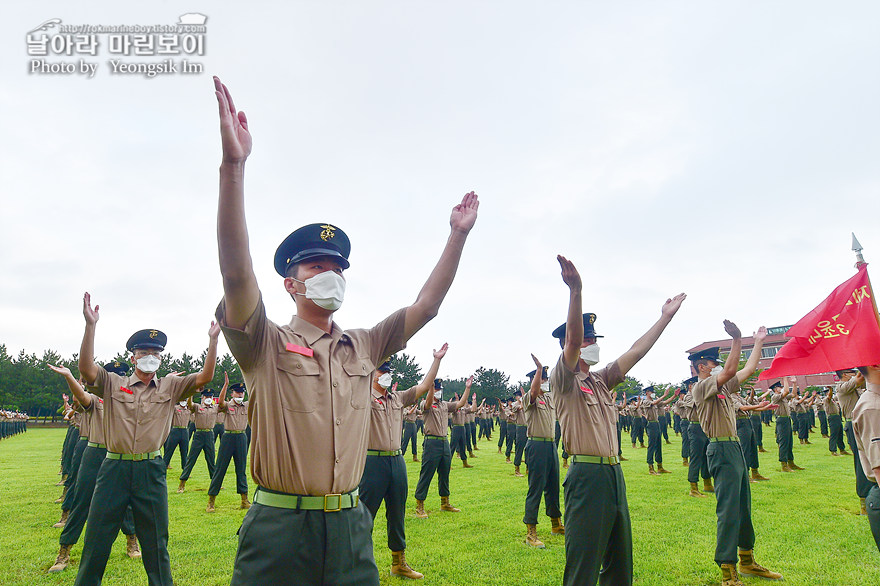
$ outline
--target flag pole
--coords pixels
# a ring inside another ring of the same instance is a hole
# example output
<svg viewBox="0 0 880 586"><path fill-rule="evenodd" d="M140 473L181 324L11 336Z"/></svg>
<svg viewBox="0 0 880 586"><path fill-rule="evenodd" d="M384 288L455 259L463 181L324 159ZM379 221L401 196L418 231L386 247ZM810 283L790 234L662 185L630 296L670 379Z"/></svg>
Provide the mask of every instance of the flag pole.
<svg viewBox="0 0 880 586"><path fill-rule="evenodd" d="M856 255L856 262L855 267L859 270L863 265L867 264L862 254L862 246L857 239L854 233L852 233L852 249ZM867 276L868 286L871 293L871 299L876 319L878 320L878 324L880 324L880 313L878 313L878 308L871 283L869 274Z"/></svg>

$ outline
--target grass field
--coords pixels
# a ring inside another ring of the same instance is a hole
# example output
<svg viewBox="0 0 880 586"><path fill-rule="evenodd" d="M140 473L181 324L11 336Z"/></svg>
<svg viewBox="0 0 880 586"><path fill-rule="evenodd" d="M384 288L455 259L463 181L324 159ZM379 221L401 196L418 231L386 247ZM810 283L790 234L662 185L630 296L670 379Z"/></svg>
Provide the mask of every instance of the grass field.
<svg viewBox="0 0 880 586"><path fill-rule="evenodd" d="M409 513L407 517L408 562L426 575L423 584L472 586L483 584L517 585L560 584L564 563L564 537L550 535L550 521L540 513L538 535L548 546L542 551L525 546L522 519L527 479L513 477L513 469L496 450L495 442L480 441L473 469L462 469L460 460L454 460L451 476L451 502L462 509L462 513L432 513L426 521L411 515L419 464L409 461ZM866 518L858 516L852 457L832 457L821 437L814 433L811 446L794 445L796 461L807 470L789 474L780 473L773 453L761 454L761 472L772 480L752 485L753 517L757 535L756 555L758 562L784 574L786 585L832 585L855 586L880 584L880 556L872 539ZM680 439L671 435L672 445L663 445L666 466L673 474L648 476L644 449L632 450L624 439L624 466L634 535L635 583L641 585L702 585L719 583L719 572L713 561L715 538L714 498L695 499L687 496L686 470L679 459ZM64 429L36 429L0 443L0 586L26 586L73 583L82 550L82 539L73 549L71 567L59 574L46 574L57 553L60 530L50 527L59 518L60 506L51 503L62 491L55 484ZM217 501L217 513L205 514L209 480L204 463L196 467L183 495L175 493L181 464L176 456L169 474L170 552L175 583L181 586L229 584L236 548L236 532L246 512L239 510L232 465ZM147 584L141 562L126 557L124 537L117 539L105 576L105 585ZM386 547L384 512L380 510L374 534L375 553L382 584L398 584L401 579L389 577L390 555ZM435 478L425 505L432 511L440 509ZM765 427L765 445L774 449L772 429ZM766 583L758 578L744 578L746 584Z"/></svg>

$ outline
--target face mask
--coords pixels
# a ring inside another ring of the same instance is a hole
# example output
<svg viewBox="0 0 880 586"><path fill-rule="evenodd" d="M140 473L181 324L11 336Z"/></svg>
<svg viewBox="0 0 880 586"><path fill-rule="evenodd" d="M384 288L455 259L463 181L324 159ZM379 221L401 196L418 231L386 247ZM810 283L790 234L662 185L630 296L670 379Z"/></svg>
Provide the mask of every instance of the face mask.
<svg viewBox="0 0 880 586"><path fill-rule="evenodd" d="M187 404L186 401L180 401L179 404L180 407L186 407Z"/></svg>
<svg viewBox="0 0 880 586"><path fill-rule="evenodd" d="M716 376L720 374L724 368L720 365L716 365L710 372L710 376Z"/></svg>
<svg viewBox="0 0 880 586"><path fill-rule="evenodd" d="M392 383L392 375L389 373L384 373L379 377L377 382L383 389L387 389Z"/></svg>
<svg viewBox="0 0 880 586"><path fill-rule="evenodd" d="M442 391L438 391L435 391L434 396L435 400L441 400L442 396Z"/></svg>
<svg viewBox="0 0 880 586"><path fill-rule="evenodd" d="M304 284L306 288L305 298L312 300L315 304L327 310L334 311L340 308L344 298L346 281L340 274L333 271L326 271L302 281L295 280Z"/></svg>
<svg viewBox="0 0 880 586"><path fill-rule="evenodd" d="M241 405L243 402L244 398L242 397L233 397L233 402L239 405Z"/></svg>
<svg viewBox="0 0 880 586"><path fill-rule="evenodd" d="M549 382L542 382L540 387L543 392L545 393L549 392Z"/></svg>
<svg viewBox="0 0 880 586"><path fill-rule="evenodd" d="M580 349L580 358L587 364L592 366L599 362L599 348L598 344L594 344Z"/></svg>
<svg viewBox="0 0 880 586"><path fill-rule="evenodd" d="M208 398L203 400L203 405L207 407L210 407L212 404L213 406L213 399Z"/></svg>
<svg viewBox="0 0 880 586"><path fill-rule="evenodd" d="M136 362L137 368L141 371L148 374L156 372L160 365L160 359L156 356L148 355L138 359Z"/></svg>

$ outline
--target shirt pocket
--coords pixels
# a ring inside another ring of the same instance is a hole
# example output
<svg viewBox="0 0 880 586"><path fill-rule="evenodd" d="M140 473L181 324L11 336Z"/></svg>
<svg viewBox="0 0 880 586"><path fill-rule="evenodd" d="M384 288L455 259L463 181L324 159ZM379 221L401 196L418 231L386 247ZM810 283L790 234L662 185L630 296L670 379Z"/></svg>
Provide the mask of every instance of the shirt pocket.
<svg viewBox="0 0 880 586"><path fill-rule="evenodd" d="M343 363L343 369L348 377L348 382L350 386L350 400L351 406L355 409L362 409L366 408L371 399L371 394L370 390L371 382L371 376L374 369L373 363L367 358L355 357Z"/></svg>
<svg viewBox="0 0 880 586"><path fill-rule="evenodd" d="M143 406L144 416L150 419L160 416L164 413L168 413L168 408L171 402L171 395L170 390L160 390L152 395L149 399Z"/></svg>
<svg viewBox="0 0 880 586"><path fill-rule="evenodd" d="M281 405L286 410L296 412L314 412L316 407L318 393L321 387L320 370L318 363L312 358L305 357L285 351L279 354L276 373Z"/></svg>

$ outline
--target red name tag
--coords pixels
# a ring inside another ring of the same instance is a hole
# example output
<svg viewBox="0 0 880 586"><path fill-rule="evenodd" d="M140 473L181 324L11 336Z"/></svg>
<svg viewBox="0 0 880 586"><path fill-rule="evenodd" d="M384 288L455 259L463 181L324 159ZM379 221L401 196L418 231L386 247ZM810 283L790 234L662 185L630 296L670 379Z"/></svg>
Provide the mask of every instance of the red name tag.
<svg viewBox="0 0 880 586"><path fill-rule="evenodd" d="M593 394L593 390L583 386L580 387L582 392L587 393L592 395Z"/></svg>
<svg viewBox="0 0 880 586"><path fill-rule="evenodd" d="M726 395L721 394L717 394L718 398L723 399L727 398L724 396Z"/></svg>
<svg viewBox="0 0 880 586"><path fill-rule="evenodd" d="M539 400L538 403L542 405L545 405L545 402L543 400Z"/></svg>
<svg viewBox="0 0 880 586"><path fill-rule="evenodd" d="M286 351L297 353L309 357L313 357L314 353L312 349L296 345L291 343L286 343Z"/></svg>
<svg viewBox="0 0 880 586"><path fill-rule="evenodd" d="M125 387L121 386L120 389L122 391L129 394L133 394L133 391Z"/></svg>

